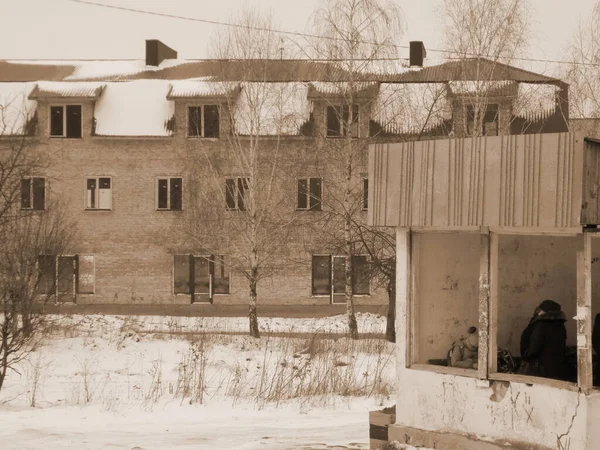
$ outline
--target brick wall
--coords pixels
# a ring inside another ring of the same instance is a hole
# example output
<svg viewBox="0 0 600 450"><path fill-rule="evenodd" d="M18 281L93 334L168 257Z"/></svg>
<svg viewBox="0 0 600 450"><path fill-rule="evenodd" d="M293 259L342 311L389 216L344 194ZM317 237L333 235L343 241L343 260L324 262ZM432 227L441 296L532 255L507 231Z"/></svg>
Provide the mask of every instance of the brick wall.
<svg viewBox="0 0 600 450"><path fill-rule="evenodd" d="M76 221L76 239L73 243L72 253L95 255L95 293L78 295L78 303L190 303L189 295L173 295L173 254L198 253L198 247L185 239L177 230L193 219L192 212L202 205L192 208L188 182L192 174L200 179L210 176L206 164L208 159L217 164L223 172L235 172L235 156L228 139L229 129L226 111L227 105L223 105L221 139L190 139L186 137L188 103L177 101L175 111L175 134L171 137L141 138L91 136L93 111L93 102L82 103L83 139L49 138L48 133L48 104L40 100L38 108L38 150L48 158L47 186L49 199L56 199L63 203L70 217ZM322 138L290 137L279 143L277 139L263 140L261 157L269 158L277 148L284 168L276 188L276 195L281 201L280 206L288 217L296 217L298 228L284 251L292 257L279 273L260 282L258 288L259 304L329 304L329 297L312 297L311 292L311 266L310 251L320 242L314 238L314 227L308 226L325 213L295 211L296 176L328 175L327 162L323 157L323 148L328 145ZM182 176L184 180L183 211L156 211L156 178L160 176ZM85 211L85 180L86 176L112 176L112 211ZM227 304L246 303L249 290L247 280L238 272L232 272L229 295L215 295L214 303ZM356 304L387 304L387 293L382 289L374 289L371 296L356 296ZM361 168L356 176L367 171L366 151L360 161ZM368 121L361 118L361 133L365 136ZM228 213L222 204L223 218ZM361 212L362 218L366 221L366 213Z"/></svg>

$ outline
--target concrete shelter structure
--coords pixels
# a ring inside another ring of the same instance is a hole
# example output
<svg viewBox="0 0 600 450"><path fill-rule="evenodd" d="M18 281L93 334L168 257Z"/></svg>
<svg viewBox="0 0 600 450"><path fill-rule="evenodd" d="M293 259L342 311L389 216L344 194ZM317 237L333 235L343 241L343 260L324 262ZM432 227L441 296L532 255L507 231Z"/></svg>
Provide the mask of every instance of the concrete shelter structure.
<svg viewBox="0 0 600 450"><path fill-rule="evenodd" d="M575 133L515 135L370 145L369 154L369 177L372 181L368 224L397 228L396 326L397 330L397 397L394 422L387 426L387 440L444 450L557 449L591 450L600 448L600 392L593 387L592 319L600 310L600 301L592 301L600 291L597 261L600 254L600 196L600 141ZM567 318L567 345L571 347L577 368L567 381L505 373L498 366L497 349L506 349L518 357L520 335L536 307L545 297L559 301ZM443 361L452 342L465 335L472 324L479 328L478 365L473 369L447 367Z"/></svg>

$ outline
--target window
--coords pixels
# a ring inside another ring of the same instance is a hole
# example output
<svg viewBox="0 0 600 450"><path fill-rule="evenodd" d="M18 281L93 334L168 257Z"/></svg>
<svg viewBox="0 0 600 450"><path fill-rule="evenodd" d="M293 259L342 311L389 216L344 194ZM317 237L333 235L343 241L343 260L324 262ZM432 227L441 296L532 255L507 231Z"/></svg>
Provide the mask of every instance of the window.
<svg viewBox="0 0 600 450"><path fill-rule="evenodd" d="M350 128L349 123L349 113L350 109L348 105L341 105L337 106L327 106L327 117L326 121L327 129L327 137L346 137L351 130L351 135L355 138L359 136L358 130L359 114L359 109L358 105L352 105L352 123Z"/></svg>
<svg viewBox="0 0 600 450"><path fill-rule="evenodd" d="M21 180L21 209L41 210L45 209L45 178L25 178Z"/></svg>
<svg viewBox="0 0 600 450"><path fill-rule="evenodd" d="M482 135L485 136L498 136L498 104L488 104L485 108L485 113L481 119L476 120L476 110L474 105L467 105L467 132L469 136L478 136ZM481 122L481 127L479 130L475 130L476 122Z"/></svg>
<svg viewBox="0 0 600 450"><path fill-rule="evenodd" d="M303 178L297 180L297 209L299 210L322 211L322 178Z"/></svg>
<svg viewBox="0 0 600 450"><path fill-rule="evenodd" d="M50 106L50 136L55 137L80 138L82 137L82 109L81 105L63 105L59 106Z"/></svg>
<svg viewBox="0 0 600 450"><path fill-rule="evenodd" d="M216 294L230 294L230 277L228 268L226 262L225 256L221 255L174 255L174 294L187 294L191 296L192 302L210 302Z"/></svg>
<svg viewBox="0 0 600 450"><path fill-rule="evenodd" d="M112 202L111 177L93 177L91 178L86 178L86 191L85 208L93 210L110 210L112 207Z"/></svg>
<svg viewBox="0 0 600 450"><path fill-rule="evenodd" d="M228 210L233 210L246 211L246 194L249 188L249 178L239 177L234 178L226 178L226 206Z"/></svg>
<svg viewBox="0 0 600 450"><path fill-rule="evenodd" d="M363 211L368 209L368 178L364 177L363 176L362 183L362 207Z"/></svg>
<svg viewBox="0 0 600 450"><path fill-rule="evenodd" d="M182 210L182 178L165 177L157 179L157 187L158 191L157 200L157 209L162 210Z"/></svg>
<svg viewBox="0 0 600 450"><path fill-rule="evenodd" d="M312 295L330 295L332 296L345 294L345 256L321 255L312 255ZM363 255L352 255L352 291L353 295L370 295L370 286L369 265L367 256Z"/></svg>
<svg viewBox="0 0 600 450"><path fill-rule="evenodd" d="M219 138L219 126L220 122L219 109L218 105L203 105L199 106L188 107L188 137L194 137Z"/></svg>
<svg viewBox="0 0 600 450"><path fill-rule="evenodd" d="M37 294L50 295L56 295L57 300L62 301L74 301L76 293L83 294L93 294L95 289L95 259L94 255L49 255L38 255L38 282L36 288Z"/></svg>

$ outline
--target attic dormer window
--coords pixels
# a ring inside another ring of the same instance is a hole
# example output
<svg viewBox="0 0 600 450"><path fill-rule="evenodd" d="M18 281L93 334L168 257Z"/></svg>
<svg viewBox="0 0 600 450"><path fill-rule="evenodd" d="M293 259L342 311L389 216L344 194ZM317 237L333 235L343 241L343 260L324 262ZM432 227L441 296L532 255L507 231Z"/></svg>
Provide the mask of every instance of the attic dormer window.
<svg viewBox="0 0 600 450"><path fill-rule="evenodd" d="M219 138L220 124L219 109L218 105L203 105L199 106L192 106L188 107L188 136L192 137Z"/></svg>
<svg viewBox="0 0 600 450"><path fill-rule="evenodd" d="M327 137L332 138L347 137L350 131L353 138L358 138L359 106L355 104L352 107L352 122L350 125L350 110L349 105L343 105L327 106L327 113L326 122L327 130Z"/></svg>
<svg viewBox="0 0 600 450"><path fill-rule="evenodd" d="M499 134L498 123L498 104L489 104L484 106L480 107L480 111L485 108L485 113L479 118L476 117L476 109L474 105L467 105L467 136L496 136Z"/></svg>
<svg viewBox="0 0 600 450"><path fill-rule="evenodd" d="M82 138L82 109L81 105L57 105L50 107L50 137Z"/></svg>

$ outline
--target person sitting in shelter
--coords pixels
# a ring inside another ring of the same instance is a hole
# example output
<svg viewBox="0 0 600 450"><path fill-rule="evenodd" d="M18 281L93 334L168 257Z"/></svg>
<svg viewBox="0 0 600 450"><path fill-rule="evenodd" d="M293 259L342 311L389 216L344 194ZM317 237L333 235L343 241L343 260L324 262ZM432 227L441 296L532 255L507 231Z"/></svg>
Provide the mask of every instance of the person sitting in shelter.
<svg viewBox="0 0 600 450"><path fill-rule="evenodd" d="M566 319L560 304L552 300L544 300L535 310L532 318L521 336L520 346L522 362L518 374L558 379L566 379L566 344L567 334L565 325Z"/></svg>
<svg viewBox="0 0 600 450"><path fill-rule="evenodd" d="M471 369L477 369L478 365L478 340L477 327L471 326L468 330L468 337L462 337L459 341L455 341L448 353L448 366L455 367Z"/></svg>

